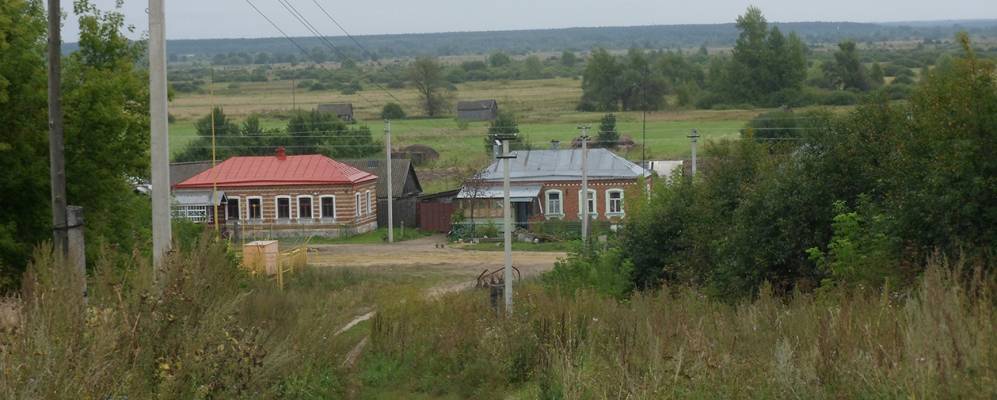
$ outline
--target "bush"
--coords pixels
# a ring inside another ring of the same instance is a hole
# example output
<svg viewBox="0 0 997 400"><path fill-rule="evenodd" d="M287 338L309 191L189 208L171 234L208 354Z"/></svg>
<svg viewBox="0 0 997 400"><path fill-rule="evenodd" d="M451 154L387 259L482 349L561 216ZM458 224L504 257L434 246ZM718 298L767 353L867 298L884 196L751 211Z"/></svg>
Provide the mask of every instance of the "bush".
<svg viewBox="0 0 997 400"><path fill-rule="evenodd" d="M832 91L823 95L818 98L818 104L823 105L853 105L859 103L859 95L850 91L840 91Z"/></svg>
<svg viewBox="0 0 997 400"><path fill-rule="evenodd" d="M406 116L406 114L402 108L398 103L390 102L385 105L382 110L381 118L387 120L395 120L404 119Z"/></svg>

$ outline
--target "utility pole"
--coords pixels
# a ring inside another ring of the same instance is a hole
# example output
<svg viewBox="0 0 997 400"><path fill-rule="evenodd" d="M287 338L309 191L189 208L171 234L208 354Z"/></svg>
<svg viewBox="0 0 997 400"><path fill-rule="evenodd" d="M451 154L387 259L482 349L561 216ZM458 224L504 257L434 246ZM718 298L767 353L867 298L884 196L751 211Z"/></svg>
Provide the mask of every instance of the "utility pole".
<svg viewBox="0 0 997 400"><path fill-rule="evenodd" d="M697 130L693 129L691 133L688 137L691 142L691 176L695 177L697 170L697 152L696 154L697 146L697 141L700 136Z"/></svg>
<svg viewBox="0 0 997 400"><path fill-rule="evenodd" d="M512 315L513 297L512 278L513 280L512 267L511 244L512 235L511 218L510 183L510 159L515 157L509 155L510 146L508 138L502 138L502 154L501 158L503 163L503 189L504 193L503 200L504 248L504 291L505 309L508 315Z"/></svg>
<svg viewBox="0 0 997 400"><path fill-rule="evenodd" d="M68 256L69 249L68 244L67 204L65 170L63 118L61 104L61 36L60 32L61 12L59 0L48 0L48 98L50 170L53 236L54 247L58 255L64 259Z"/></svg>
<svg viewBox="0 0 997 400"><path fill-rule="evenodd" d="M386 184L387 190L387 202L388 242L393 244L393 201L392 172L392 156L390 120L385 120L386 164L386 168L387 180Z"/></svg>
<svg viewBox="0 0 997 400"><path fill-rule="evenodd" d="M149 53L150 99L151 154L153 259L154 281L158 284L163 266L164 258L171 247L170 189L169 184L169 152L165 34L165 17L164 0L149 0Z"/></svg>
<svg viewBox="0 0 997 400"><path fill-rule="evenodd" d="M588 230L590 210L589 211L587 161L588 148L587 143L589 138L588 133L590 127L587 124L579 127L583 132L581 137L582 145L581 167L582 173L582 184L580 196L582 205L581 210L581 235L583 248L587 248L588 244Z"/></svg>

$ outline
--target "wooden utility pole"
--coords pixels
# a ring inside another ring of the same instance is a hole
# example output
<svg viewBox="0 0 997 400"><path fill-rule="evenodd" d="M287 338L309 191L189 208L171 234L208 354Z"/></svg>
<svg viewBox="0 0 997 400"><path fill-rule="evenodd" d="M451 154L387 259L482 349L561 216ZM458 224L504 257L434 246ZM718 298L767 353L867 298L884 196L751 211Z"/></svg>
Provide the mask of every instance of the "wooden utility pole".
<svg viewBox="0 0 997 400"><path fill-rule="evenodd" d="M60 0L48 0L48 112L51 192L53 236L53 244L58 254L65 259L69 253L68 240L67 207L64 144L63 118L61 106L61 36L60 32L61 14Z"/></svg>
<svg viewBox="0 0 997 400"><path fill-rule="evenodd" d="M149 0L149 53L150 99L151 151L153 260L154 270L154 279L158 282L165 257L171 247L170 189L169 184L169 153L166 64L165 31L165 17L164 0Z"/></svg>
<svg viewBox="0 0 997 400"><path fill-rule="evenodd" d="M387 177L382 177L382 179L387 179L386 183L387 191L387 204L388 242L393 244L393 199L392 176L391 133L390 122L389 120L385 120L385 124L386 160L386 173ZM401 232L404 238L404 231Z"/></svg>
<svg viewBox="0 0 997 400"><path fill-rule="evenodd" d="M588 152L587 142L589 138L588 133L589 125L579 126L583 133L581 137L582 147L581 163L582 183L580 197L582 205L581 208L581 235L583 248L587 248L588 231L590 214L589 206L588 191L587 156Z"/></svg>

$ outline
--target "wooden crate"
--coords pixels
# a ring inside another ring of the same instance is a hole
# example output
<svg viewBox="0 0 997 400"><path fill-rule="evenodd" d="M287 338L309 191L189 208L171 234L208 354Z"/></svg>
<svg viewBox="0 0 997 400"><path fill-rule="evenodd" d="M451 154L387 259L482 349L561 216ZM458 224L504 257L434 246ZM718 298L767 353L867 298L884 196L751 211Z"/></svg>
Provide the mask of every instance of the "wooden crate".
<svg viewBox="0 0 997 400"><path fill-rule="evenodd" d="M248 243L243 246L243 265L255 273L259 274L274 275L278 273L279 252L278 241L274 240L262 240Z"/></svg>

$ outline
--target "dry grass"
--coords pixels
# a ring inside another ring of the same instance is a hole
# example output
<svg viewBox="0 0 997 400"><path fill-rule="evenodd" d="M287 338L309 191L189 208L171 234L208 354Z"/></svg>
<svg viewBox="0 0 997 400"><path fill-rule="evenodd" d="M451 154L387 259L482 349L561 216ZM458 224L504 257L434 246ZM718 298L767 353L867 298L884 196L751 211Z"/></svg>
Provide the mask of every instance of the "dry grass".
<svg viewBox="0 0 997 400"><path fill-rule="evenodd" d="M818 296L802 295L786 300L764 294L755 301L734 305L716 303L689 289L667 290L660 294L638 296L625 304L584 293L564 298L531 286L520 292L515 316L511 319L495 318L482 293L459 294L440 300L382 310L373 325L372 351L365 363L374 389L401 384L414 391L443 396L499 398L508 390L523 390L531 397L556 399L761 398L993 398L997 395L997 315L994 311L994 279L977 276L968 283L939 265L930 269L915 291L901 296L864 292L828 292Z"/></svg>
<svg viewBox="0 0 997 400"><path fill-rule="evenodd" d="M153 289L148 271L152 270L144 261L109 257L100 261L90 284L90 303L84 306L71 281L47 251L37 253L24 282L23 301L5 301L5 310L23 308L23 318L13 322L17 331L0 335L0 399L210 398L319 398L342 397L349 383L341 361L357 341L353 335L333 335L344 324L383 295L382 284L399 283L390 279L377 280L349 270L327 272L304 269L291 277L288 291L277 291L272 282L251 278L235 266L223 245L209 244L170 257L160 292Z"/></svg>

